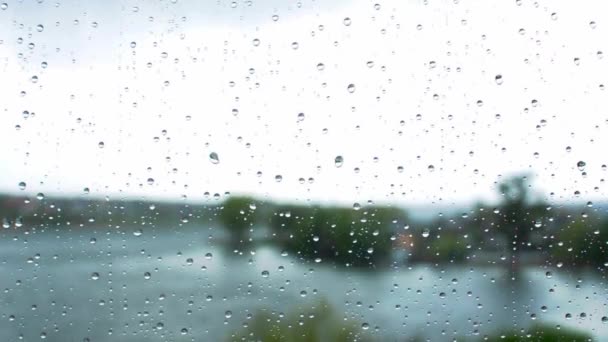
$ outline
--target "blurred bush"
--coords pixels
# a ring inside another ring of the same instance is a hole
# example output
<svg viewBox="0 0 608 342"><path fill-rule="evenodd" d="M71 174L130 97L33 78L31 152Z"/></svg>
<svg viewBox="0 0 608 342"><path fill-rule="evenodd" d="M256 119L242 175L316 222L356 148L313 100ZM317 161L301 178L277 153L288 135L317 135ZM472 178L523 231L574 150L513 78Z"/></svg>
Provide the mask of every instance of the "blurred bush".
<svg viewBox="0 0 608 342"><path fill-rule="evenodd" d="M551 342L574 342L593 341L589 334L573 329L553 326L545 324L540 324L532 327L524 332L517 330L507 331L500 333L494 335L484 340L491 341L511 342L520 341Z"/></svg>
<svg viewBox="0 0 608 342"><path fill-rule="evenodd" d="M378 263L389 259L393 245L391 238L395 230L396 225L405 221L405 212L396 208L384 207L372 207L355 210L350 208L309 206L279 206L270 221L280 245L304 258L330 261L346 266L374 266Z"/></svg>
<svg viewBox="0 0 608 342"><path fill-rule="evenodd" d="M557 242L551 252L552 259L556 263L560 262L564 263L568 266L602 266L608 262L608 222L598 225L593 225L581 220L576 220L560 230L557 236Z"/></svg>
<svg viewBox="0 0 608 342"><path fill-rule="evenodd" d="M337 342L356 341L371 341L359 323L348 321L337 315L327 301L323 300L318 304L296 311L282 317L278 313L270 314L267 309L258 311L242 330L231 334L229 341L302 342L333 341Z"/></svg>

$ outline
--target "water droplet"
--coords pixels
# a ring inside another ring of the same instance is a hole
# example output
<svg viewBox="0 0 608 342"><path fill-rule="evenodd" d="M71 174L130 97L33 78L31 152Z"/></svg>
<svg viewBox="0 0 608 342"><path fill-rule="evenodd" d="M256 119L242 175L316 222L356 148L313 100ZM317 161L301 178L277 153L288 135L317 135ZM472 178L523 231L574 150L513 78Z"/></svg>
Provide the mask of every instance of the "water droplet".
<svg viewBox="0 0 608 342"><path fill-rule="evenodd" d="M306 297L307 296L307 292L304 290L303 289L300 293L301 298L302 297Z"/></svg>
<svg viewBox="0 0 608 342"><path fill-rule="evenodd" d="M261 277L268 278L269 276L269 271L265 270L263 271L262 271L261 275L263 276Z"/></svg>
<svg viewBox="0 0 608 342"><path fill-rule="evenodd" d="M94 271L91 275L91 279L94 280L98 280L100 276L99 277L99 273L95 272Z"/></svg>
<svg viewBox="0 0 608 342"><path fill-rule="evenodd" d="M432 172L436 169L435 168L434 165L429 165L428 168L429 171Z"/></svg>
<svg viewBox="0 0 608 342"><path fill-rule="evenodd" d="M348 17L347 17L343 19L343 24L346 26L350 26L351 24L351 19Z"/></svg>
<svg viewBox="0 0 608 342"><path fill-rule="evenodd" d="M102 149L103 147L104 149L105 143L102 141L101 141L98 143L98 147Z"/></svg>
<svg viewBox="0 0 608 342"><path fill-rule="evenodd" d="M430 230L428 228L425 228L424 230L423 228L422 235L425 239L426 238L430 235Z"/></svg>
<svg viewBox="0 0 608 342"><path fill-rule="evenodd" d="M210 161L214 164L218 164L219 162L219 157L217 153L215 152L211 152L209 156Z"/></svg>
<svg viewBox="0 0 608 342"><path fill-rule="evenodd" d="M503 79L502 75L499 74L495 76L495 80L496 84L501 85L503 83Z"/></svg>
<svg viewBox="0 0 608 342"><path fill-rule="evenodd" d="M603 316L601 319L602 323L608 323L608 316Z"/></svg>
<svg viewBox="0 0 608 342"><path fill-rule="evenodd" d="M44 26L42 24L38 24L36 27L36 29L38 32L42 32L44 30Z"/></svg>
<svg viewBox="0 0 608 342"><path fill-rule="evenodd" d="M20 182L19 181L18 186L20 190L25 190L27 186L28 185L24 182Z"/></svg>
<svg viewBox="0 0 608 342"><path fill-rule="evenodd" d="M291 49L297 50L299 47L299 43L297 42L292 42L291 47L293 48Z"/></svg>
<svg viewBox="0 0 608 342"><path fill-rule="evenodd" d="M43 200L45 197L46 196L42 193L38 193L36 196L37 199L39 200Z"/></svg>
<svg viewBox="0 0 608 342"><path fill-rule="evenodd" d="M2 10L6 10L8 8L8 4L7 3L4 3L0 4L0 9Z"/></svg>
<svg viewBox="0 0 608 342"><path fill-rule="evenodd" d="M191 266L192 265L194 261L193 258L188 258L186 261L187 265Z"/></svg>
<svg viewBox="0 0 608 342"><path fill-rule="evenodd" d="M154 180L153 178L148 178L147 180L147 184L149 185L153 185L155 181Z"/></svg>
<svg viewBox="0 0 608 342"><path fill-rule="evenodd" d="M316 67L318 68L316 69L320 71L324 70L325 66L323 63L318 63Z"/></svg>
<svg viewBox="0 0 608 342"><path fill-rule="evenodd" d="M381 5L379 3L375 3L377 4L374 4L374 8L375 10L379 10L381 9Z"/></svg>
<svg viewBox="0 0 608 342"><path fill-rule="evenodd" d="M369 328L369 324L367 323L362 323L361 328L364 330L368 330Z"/></svg>
<svg viewBox="0 0 608 342"><path fill-rule="evenodd" d="M225 318L231 318L232 316L232 312L230 310L226 310L228 311L225 311Z"/></svg>
<svg viewBox="0 0 608 342"><path fill-rule="evenodd" d="M303 113L299 113L297 116L297 121L301 122L302 121L305 119L305 114Z"/></svg>
<svg viewBox="0 0 608 342"><path fill-rule="evenodd" d="M134 231L133 230L133 235L137 237L141 236L142 234L143 236L143 231L142 229L138 229Z"/></svg>
<svg viewBox="0 0 608 342"><path fill-rule="evenodd" d="M148 280L152 277L151 276L150 272L145 272L144 275L144 279Z"/></svg>
<svg viewBox="0 0 608 342"><path fill-rule="evenodd" d="M188 329L187 328L183 328L180 330L181 334L182 335L186 335L188 333Z"/></svg>
<svg viewBox="0 0 608 342"><path fill-rule="evenodd" d="M275 181L277 182L281 182L283 178L282 177L281 175L276 175L275 177Z"/></svg>
<svg viewBox="0 0 608 342"><path fill-rule="evenodd" d="M355 91L355 85L353 84L349 84L347 87L347 91L350 93L354 93Z"/></svg>
<svg viewBox="0 0 608 342"><path fill-rule="evenodd" d="M356 201L353 205L353 209L356 211L360 210L361 209L361 205L357 202Z"/></svg>
<svg viewBox="0 0 608 342"><path fill-rule="evenodd" d="M558 18L557 13L553 12L552 14L551 12L551 19L553 20L557 20Z"/></svg>
<svg viewBox="0 0 608 342"><path fill-rule="evenodd" d="M256 47L260 45L260 40L256 38L254 39L253 39L252 43L254 44L252 45Z"/></svg>
<svg viewBox="0 0 608 342"><path fill-rule="evenodd" d="M341 167L343 164L343 157L341 156L336 156L335 159L335 166L337 167Z"/></svg>
<svg viewBox="0 0 608 342"><path fill-rule="evenodd" d="M272 20L276 22L277 21L279 20L279 16L275 14L273 15L272 16Z"/></svg>
<svg viewBox="0 0 608 342"><path fill-rule="evenodd" d="M584 161L580 161L577 163L577 167L580 171L584 171L586 164Z"/></svg>
<svg viewBox="0 0 608 342"><path fill-rule="evenodd" d="M591 21L590 20L589 25L592 29L594 29L598 26L597 25L595 21Z"/></svg>

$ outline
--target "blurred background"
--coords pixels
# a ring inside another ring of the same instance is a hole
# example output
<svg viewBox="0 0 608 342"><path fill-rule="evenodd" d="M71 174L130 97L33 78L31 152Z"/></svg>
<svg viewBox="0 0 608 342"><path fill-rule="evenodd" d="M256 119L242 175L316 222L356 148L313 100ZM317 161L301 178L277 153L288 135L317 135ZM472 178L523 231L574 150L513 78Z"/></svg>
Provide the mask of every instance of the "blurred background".
<svg viewBox="0 0 608 342"><path fill-rule="evenodd" d="M608 69L604 55L608 11L604 2L443 0L373 1L103 1L0 1L0 221L0 340L103 341L474 341L490 340L583 341L608 339L608 203L606 199L608 100L605 90Z"/></svg>

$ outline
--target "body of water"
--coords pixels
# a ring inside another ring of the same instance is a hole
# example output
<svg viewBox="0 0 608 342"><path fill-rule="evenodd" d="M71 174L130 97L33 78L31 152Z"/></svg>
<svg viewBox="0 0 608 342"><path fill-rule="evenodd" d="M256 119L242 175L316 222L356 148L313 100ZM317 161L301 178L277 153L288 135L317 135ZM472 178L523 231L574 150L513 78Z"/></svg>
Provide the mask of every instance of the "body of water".
<svg viewBox="0 0 608 342"><path fill-rule="evenodd" d="M515 280L505 268L458 265L404 265L372 271L351 270L303 260L267 246L252 246L236 252L221 242L221 230L194 226L177 229L144 228L140 229L76 228L41 231L22 229L0 231L0 340L97 341L222 341L261 309L285 313L298 312L325 298L344 319L368 324L370 334L380 340L403 340L413 336L444 340L457 336L476 340L499 329L524 328L539 322L576 328L589 332L599 340L608 340L608 325L600 318L608 315L608 287L604 274L538 267L521 269Z"/></svg>

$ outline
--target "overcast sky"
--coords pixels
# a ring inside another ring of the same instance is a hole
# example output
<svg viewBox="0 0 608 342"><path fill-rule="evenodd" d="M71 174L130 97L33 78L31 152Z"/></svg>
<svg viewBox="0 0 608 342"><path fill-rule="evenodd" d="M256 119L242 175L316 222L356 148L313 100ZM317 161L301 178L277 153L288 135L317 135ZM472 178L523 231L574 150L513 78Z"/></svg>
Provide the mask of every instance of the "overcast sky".
<svg viewBox="0 0 608 342"><path fill-rule="evenodd" d="M30 194L81 194L86 187L95 195L204 199L204 193L248 193L287 199L347 202L456 203L496 199L494 184L500 176L525 171L534 175L536 188L552 201L605 199L608 155L608 91L602 88L607 82L608 8L604 1L445 1L278 1L102 1L4 1L0 13L0 191ZM585 161L584 175L576 163ZM209 159L216 152L219 164ZM335 165L337 155L344 161ZM19 182L28 184L20 191Z"/></svg>

